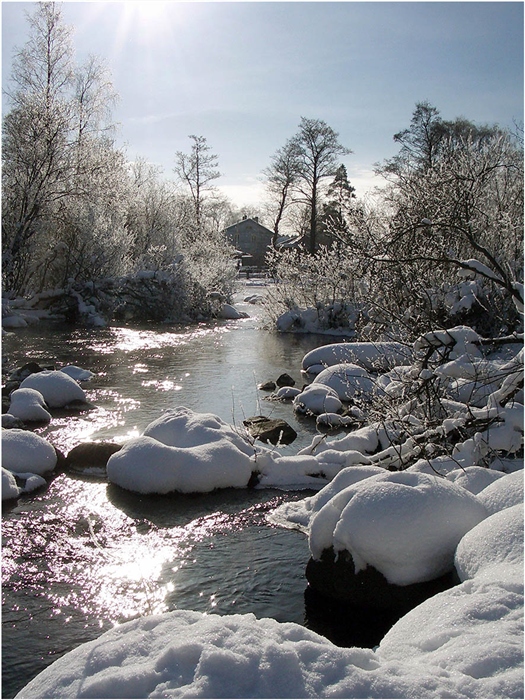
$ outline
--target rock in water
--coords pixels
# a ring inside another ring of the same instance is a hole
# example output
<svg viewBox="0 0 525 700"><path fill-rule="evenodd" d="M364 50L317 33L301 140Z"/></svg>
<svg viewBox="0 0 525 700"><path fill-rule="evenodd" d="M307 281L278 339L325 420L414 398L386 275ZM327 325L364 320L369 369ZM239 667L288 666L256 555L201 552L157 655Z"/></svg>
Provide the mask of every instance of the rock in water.
<svg viewBox="0 0 525 700"><path fill-rule="evenodd" d="M71 450L67 455L65 466L66 471L71 471L84 473L89 471L105 473L108 460L111 455L119 451L123 447L120 444L108 442L87 442L80 444Z"/></svg>
<svg viewBox="0 0 525 700"><path fill-rule="evenodd" d="M295 384L295 380L289 375L290 374L284 373L277 378L276 383L277 387L293 387Z"/></svg>
<svg viewBox="0 0 525 700"><path fill-rule="evenodd" d="M287 423L283 420L279 419L271 419L264 416L254 416L244 420L243 423L251 435L263 442L269 442L274 445L281 444L289 444L293 442L297 436L296 431Z"/></svg>

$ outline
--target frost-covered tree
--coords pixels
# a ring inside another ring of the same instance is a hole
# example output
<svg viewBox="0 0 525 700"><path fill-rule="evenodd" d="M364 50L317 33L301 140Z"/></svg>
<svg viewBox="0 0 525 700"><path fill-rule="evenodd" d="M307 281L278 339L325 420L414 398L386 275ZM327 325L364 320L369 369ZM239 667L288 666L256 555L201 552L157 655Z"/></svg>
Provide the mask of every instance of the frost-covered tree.
<svg viewBox="0 0 525 700"><path fill-rule="evenodd" d="M300 165L298 144L292 138L272 156L270 166L262 172L266 180L266 185L269 207L269 215L272 220L272 229L274 233L273 242L274 247L279 235L280 226L286 215L287 211L294 202L294 188L297 183Z"/></svg>
<svg viewBox="0 0 525 700"><path fill-rule="evenodd" d="M70 276L77 277L86 274L88 269L109 270L122 260L124 240L121 227L114 224L118 207L111 206L112 196L117 203L121 197L121 185L125 171L122 156L114 149L111 137L110 109L115 97L107 72L98 60L92 58L80 69L74 63L70 29L62 21L60 9L52 2L39 3L29 21L30 35L25 47L17 52L7 93L11 108L4 118L2 163L3 201L2 215L3 231L3 276L5 289L16 292L38 291L44 284L59 284ZM101 250L112 237L112 231L116 232L120 257L115 259L112 242L109 250ZM98 265L104 257L106 264Z"/></svg>
<svg viewBox="0 0 525 700"><path fill-rule="evenodd" d="M523 155L521 145L510 133L498 127L479 127L463 119L452 122L440 122L439 140L432 141L432 162L429 158L431 138L426 142L428 147L408 152L403 144L399 155L377 169L391 183L384 191L384 200L391 212L388 229L376 233L369 242L370 257L383 262L397 278L400 270L425 280L429 289L458 278L458 268L469 271L483 279L488 296L485 301L491 308L486 307L487 331L499 315L501 328L514 326L516 319L511 300L520 301L519 283L523 281ZM437 113L433 112L434 123L438 121ZM470 262L475 259L484 266ZM418 105L415 116L421 111Z"/></svg>

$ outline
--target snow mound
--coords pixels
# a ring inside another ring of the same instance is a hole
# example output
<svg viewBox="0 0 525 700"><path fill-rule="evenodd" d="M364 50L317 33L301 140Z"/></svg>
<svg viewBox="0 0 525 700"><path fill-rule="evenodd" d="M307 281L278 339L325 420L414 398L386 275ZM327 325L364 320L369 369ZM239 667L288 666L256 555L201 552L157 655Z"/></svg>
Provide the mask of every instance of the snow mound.
<svg viewBox="0 0 525 700"><path fill-rule="evenodd" d="M302 362L302 368L305 372L317 373L319 367L323 368L343 363L355 364L369 371L387 371L398 365L403 365L412 360L412 349L402 344L394 342L381 342L377 343L363 342L353 342L351 343L336 343L315 348L304 356Z"/></svg>
<svg viewBox="0 0 525 700"><path fill-rule="evenodd" d="M21 388L12 392L10 396L10 401L9 414L25 422L40 422L47 423L51 421L51 416L47 410L44 398L40 392L34 389L28 388Z"/></svg>
<svg viewBox="0 0 525 700"><path fill-rule="evenodd" d="M461 581L472 579L485 569L497 568L500 572L503 566L518 566L523 569L523 529L524 521L522 504L518 504L491 515L467 533L460 542L457 548L455 556L455 566ZM498 574L494 573L493 578L498 578Z"/></svg>
<svg viewBox="0 0 525 700"><path fill-rule="evenodd" d="M337 492L321 509L312 520L310 530L310 549L314 559L319 559L323 550L332 547L336 552L347 550L352 556L357 572L371 565L383 574L388 582L402 586L434 579L450 571L453 567L455 549L462 536L487 516L487 511L477 498L465 490L443 479L425 474L404 471L373 476Z"/></svg>
<svg viewBox="0 0 525 700"><path fill-rule="evenodd" d="M23 474L28 473L41 475L51 471L55 468L57 461L57 455L53 446L43 438L38 435L28 431L17 429L2 430L2 466L12 472Z"/></svg>
<svg viewBox="0 0 525 700"><path fill-rule="evenodd" d="M322 384L310 384L292 400L294 409L297 413L319 415L325 413L337 413L342 410L343 406L341 401L336 391L330 387Z"/></svg>
<svg viewBox="0 0 525 700"><path fill-rule="evenodd" d="M479 500L483 503L489 514L493 514L504 509L523 503L524 497L524 473L522 469L504 476L485 488L479 495Z"/></svg>
<svg viewBox="0 0 525 700"><path fill-rule="evenodd" d="M62 408L73 402L77 401L86 402L86 396L83 390L76 381L62 371L49 370L45 370L30 375L20 383L20 388L28 388L36 390L43 396L46 403L50 408Z"/></svg>
<svg viewBox="0 0 525 700"><path fill-rule="evenodd" d="M252 457L256 451L242 433L212 414L196 413L184 407L169 410L147 426L142 436L131 440L109 458L107 465L107 475L110 482L128 490L144 494L151 493L165 494L175 491L186 493L209 492L219 488L239 488L246 487L256 467Z"/></svg>
<svg viewBox="0 0 525 700"><path fill-rule="evenodd" d="M312 384L319 384L330 387L336 391L340 400L346 402L350 401L357 395L370 395L374 390L374 381L369 375L366 369L354 364L348 363L343 363L330 366L318 374Z"/></svg>

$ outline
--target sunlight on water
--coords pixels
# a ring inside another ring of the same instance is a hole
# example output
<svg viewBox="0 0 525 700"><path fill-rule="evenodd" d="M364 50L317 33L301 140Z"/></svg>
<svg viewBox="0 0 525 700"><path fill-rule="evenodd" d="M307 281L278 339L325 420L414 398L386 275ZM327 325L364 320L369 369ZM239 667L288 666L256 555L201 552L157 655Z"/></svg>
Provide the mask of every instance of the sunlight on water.
<svg viewBox="0 0 525 700"><path fill-rule="evenodd" d="M176 383L170 380L164 379L166 380L159 380L143 381L141 386L147 387L151 386L158 390L163 391L179 391L183 389L182 385Z"/></svg>
<svg viewBox="0 0 525 700"><path fill-rule="evenodd" d="M122 327L111 328L109 336L102 335L92 338L88 348L103 353L112 353L116 350L128 353L139 350L151 350L169 347L176 347L186 345L196 340L221 333L228 330L222 326L206 326L201 327L177 328L173 331L160 332L156 330L140 330Z"/></svg>

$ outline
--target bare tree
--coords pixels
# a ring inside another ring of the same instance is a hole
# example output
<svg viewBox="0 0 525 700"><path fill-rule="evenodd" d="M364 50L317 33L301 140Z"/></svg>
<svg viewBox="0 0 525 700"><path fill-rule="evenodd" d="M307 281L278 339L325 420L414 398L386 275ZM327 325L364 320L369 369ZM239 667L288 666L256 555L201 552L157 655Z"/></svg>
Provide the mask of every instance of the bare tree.
<svg viewBox="0 0 525 700"><path fill-rule="evenodd" d="M322 120L302 118L298 133L288 141L283 148L279 149L273 157L270 167L265 171L268 190L275 204L274 232L277 233L285 211L291 205L302 205L306 210L309 223L308 230L308 245L310 252L314 253L317 248L317 234L321 195L321 185L325 178L334 176L338 165L338 156L350 154L351 151L339 143L338 134Z"/></svg>
<svg viewBox="0 0 525 700"><path fill-rule="evenodd" d="M202 136L190 135L192 142L191 152L187 154L180 151L176 153L176 164L174 170L181 181L188 186L193 200L197 229L201 230L203 214L203 205L206 192L214 189L210 183L222 175L217 169L218 165L218 156L211 153L211 148L207 143L206 138Z"/></svg>
<svg viewBox="0 0 525 700"><path fill-rule="evenodd" d="M339 135L329 126L324 121L315 119L307 119L302 117L298 134L293 138L300 158L300 165L297 188L308 207L310 215L309 246L310 253L315 253L317 246L317 233L321 183L325 178L334 176L338 163L338 156L347 155L352 152L339 143Z"/></svg>
<svg viewBox="0 0 525 700"><path fill-rule="evenodd" d="M272 156L271 165L262 172L267 182L267 191L271 201L274 235L272 241L274 248L279 235L279 227L287 209L293 202L293 190L298 178L300 165L298 148L294 139L290 140Z"/></svg>

